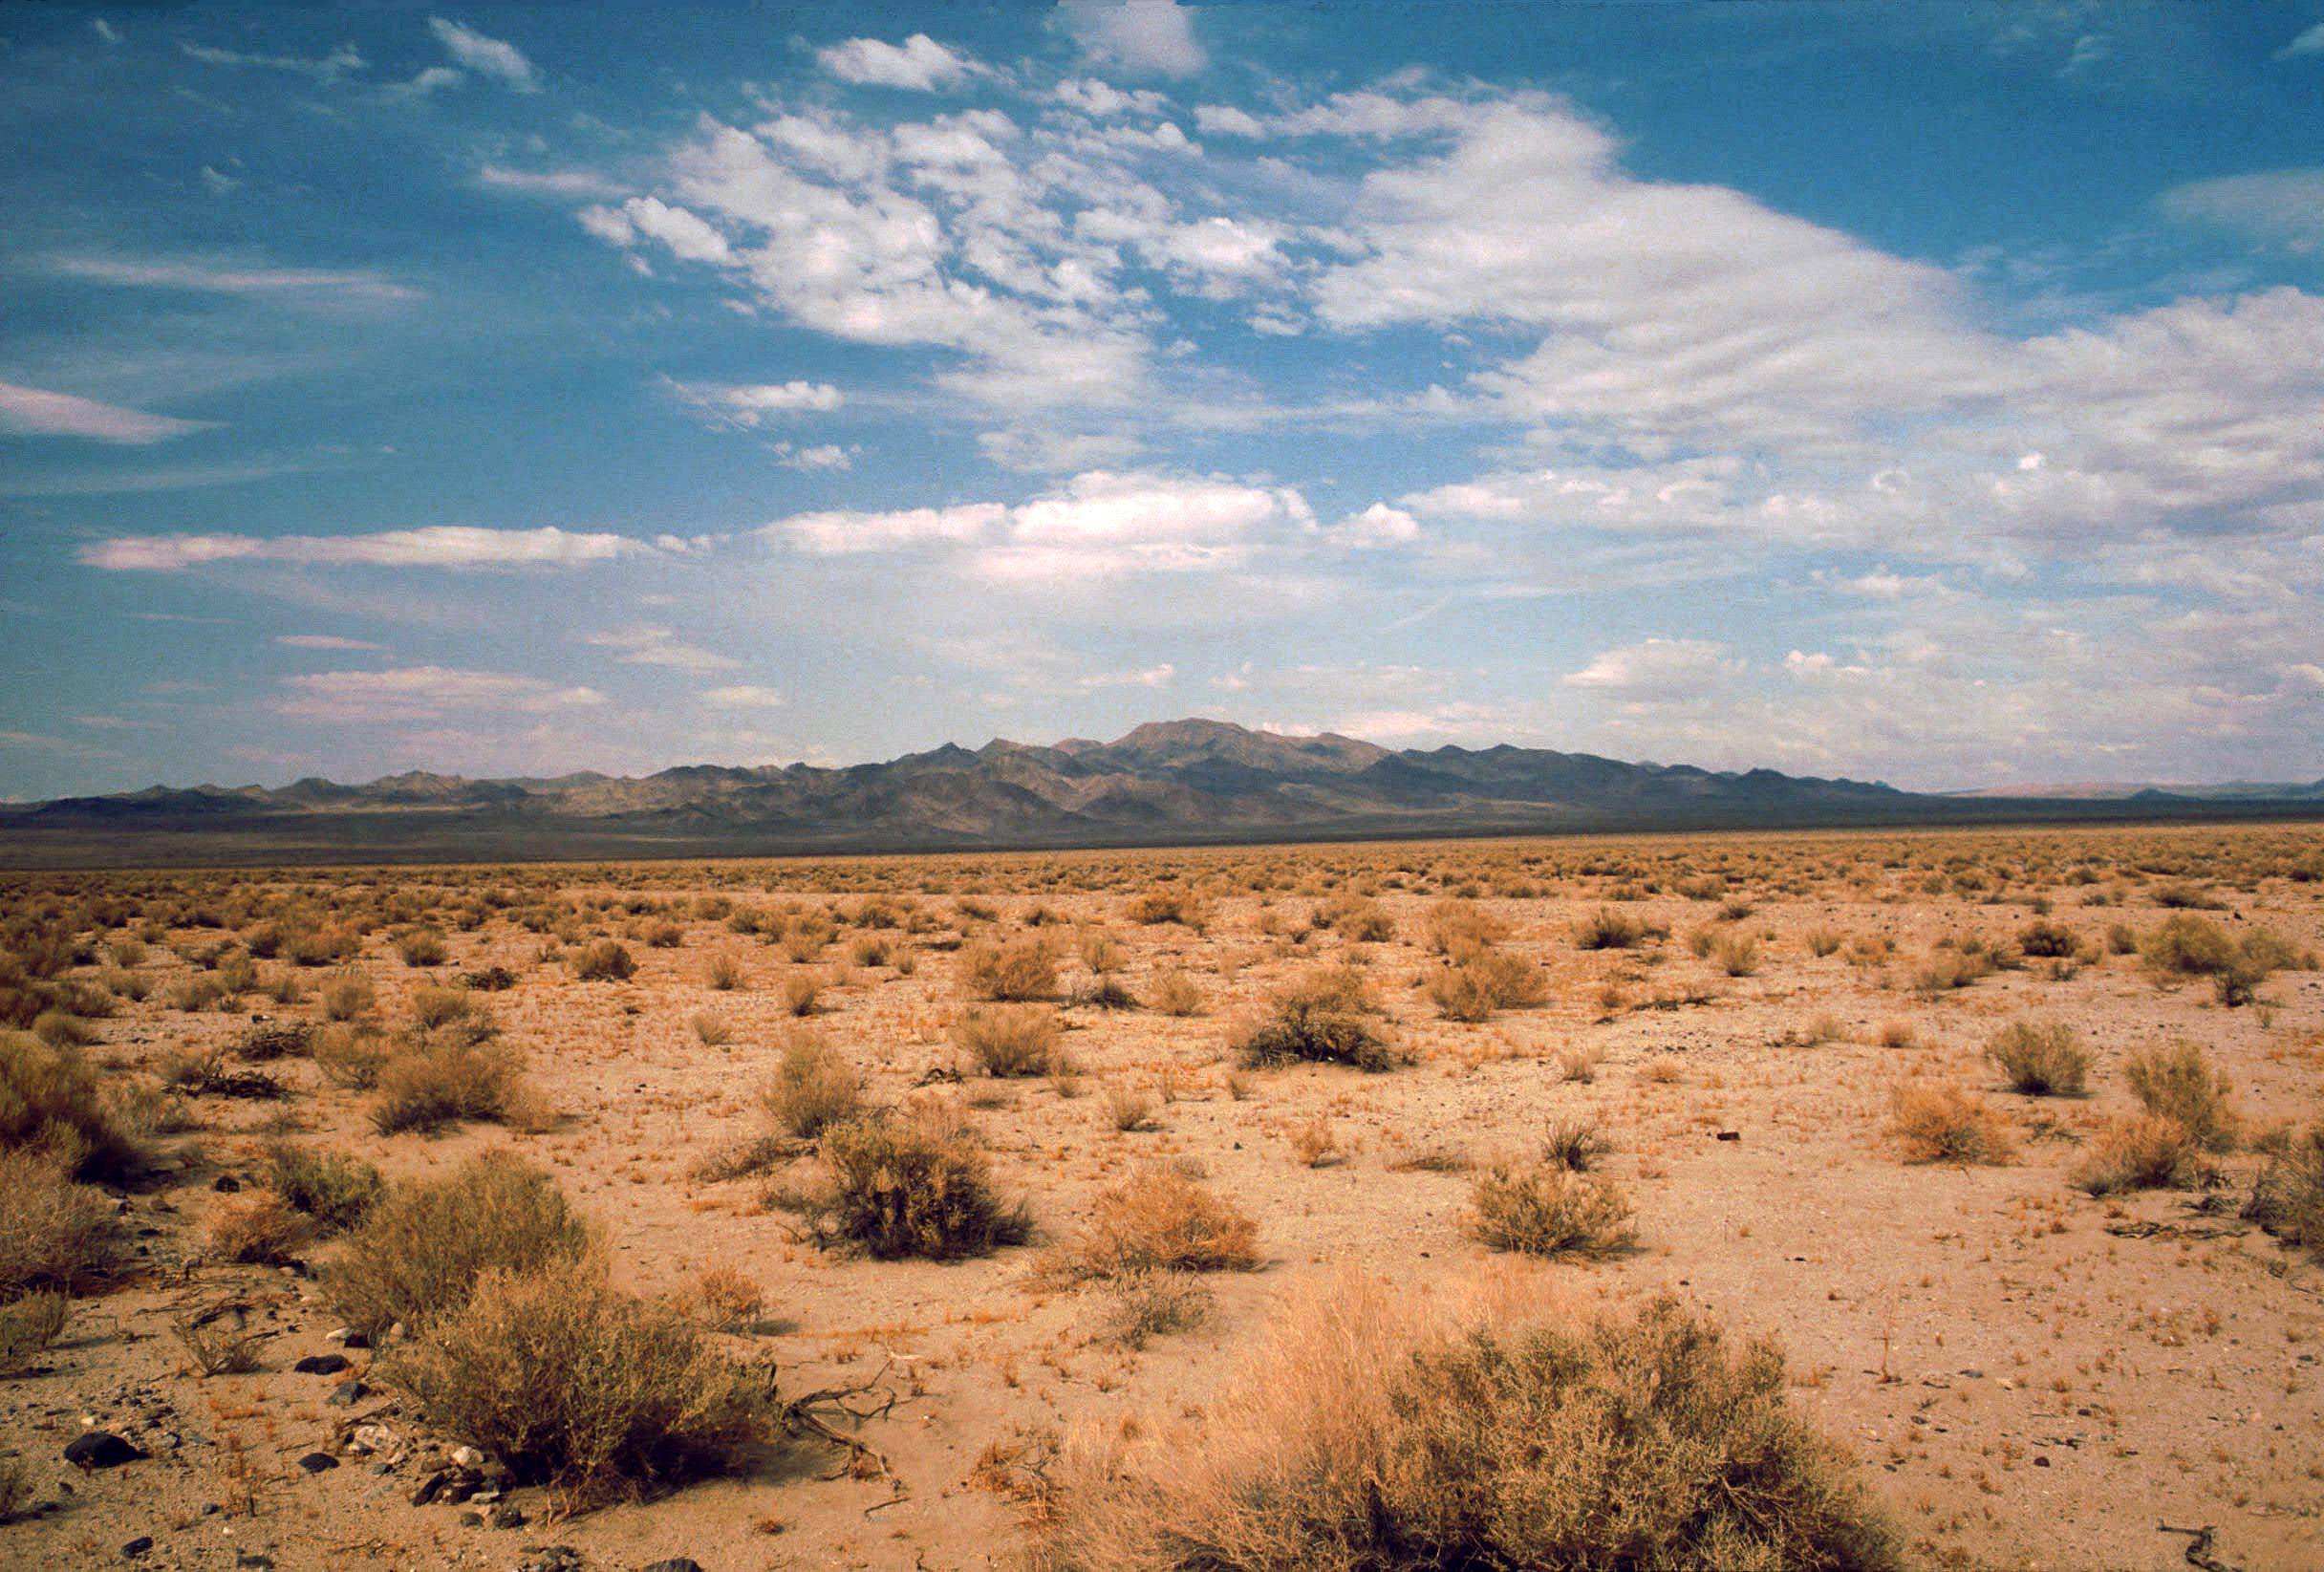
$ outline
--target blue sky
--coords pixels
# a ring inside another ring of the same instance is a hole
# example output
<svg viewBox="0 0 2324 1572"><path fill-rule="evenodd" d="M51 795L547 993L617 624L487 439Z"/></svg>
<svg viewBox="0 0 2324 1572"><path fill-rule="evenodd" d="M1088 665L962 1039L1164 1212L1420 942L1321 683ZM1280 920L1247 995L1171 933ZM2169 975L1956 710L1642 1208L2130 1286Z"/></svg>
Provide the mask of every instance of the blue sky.
<svg viewBox="0 0 2324 1572"><path fill-rule="evenodd" d="M2324 709L2324 5L1120 5L14 8L0 16L0 796L435 768L479 775L873 758L950 741L1106 735L1186 713L1417 745L1501 742L1947 787L2040 780L2315 778Z"/></svg>

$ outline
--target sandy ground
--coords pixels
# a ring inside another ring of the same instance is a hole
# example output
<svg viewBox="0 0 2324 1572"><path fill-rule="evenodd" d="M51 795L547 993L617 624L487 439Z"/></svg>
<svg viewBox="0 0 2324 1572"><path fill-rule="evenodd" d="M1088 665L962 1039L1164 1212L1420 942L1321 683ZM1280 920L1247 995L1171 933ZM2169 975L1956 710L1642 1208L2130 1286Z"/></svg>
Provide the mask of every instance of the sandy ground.
<svg viewBox="0 0 2324 1572"><path fill-rule="evenodd" d="M222 897L254 884L430 902L496 888L623 900L581 924L624 938L640 966L629 982L579 982L505 913L449 937L447 972L503 964L519 980L490 1004L562 1119L538 1135L478 1125L441 1138L375 1135L363 1094L330 1086L304 1061L271 1066L294 1090L282 1104L200 1099L158 1182L123 1196L145 1269L75 1306L65 1337L32 1373L0 1383L0 1448L33 1459L47 1511L0 1528L0 1564L115 1566L137 1537L148 1567L522 1567L560 1544L609 1569L687 1555L710 1572L776 1567L975 1568L1005 1564L1027 1532L1000 1456L1037 1461L1058 1434L1201 1404L1261 1335L1282 1295L1350 1265L1422 1293L1445 1292L1496 1259L1461 1228L1470 1176L1409 1166L1421 1154L1523 1152L1554 1116L1593 1114L1617 1146L1603 1165L1635 1200L1640 1248L1619 1260L1540 1266L1541 1293L1625 1303L1665 1287L1787 1347L1794 1401L1851 1453L1929 1566L2178 1568L2188 1541L2157 1527L2216 1525L2216 1556L2247 1571L2324 1565L2324 1273L2234 1216L2258 1158L2228 1157L2223 1206L2182 1191L2093 1200L2065 1180L2090 1132L2134 1107L2119 1070L2127 1054L2184 1036L2229 1074L2252 1126L2324 1117L2324 972L2279 971L2252 1008L2226 1009L2203 984L2161 988L2134 956L2105 956L2065 979L2038 960L1934 996L1911 984L1939 941L2018 935L2036 902L2098 952L2110 924L2152 929L2163 887L2190 882L2227 904L2210 918L2324 947L2324 828L2271 827L1537 840L1152 852L285 875L152 874L147 885ZM205 1262L200 1229L220 1174L254 1175L260 1131L283 1126L410 1176L506 1145L547 1166L606 1231L626 1286L673 1292L708 1263L736 1267L763 1286L769 1319L733 1343L773 1355L787 1391L880 1378L895 1405L860 1432L889 1456L894 1479L827 1478L840 1459L802 1445L748 1474L569 1518L538 1489L517 1493L523 1527L467 1524L459 1506L410 1506L418 1458L384 1472L336 1443L348 1421L376 1414L408 1446L421 1441L384 1391L328 1408L336 1378L293 1373L336 1324L305 1272ZM790 1023L778 993L786 973L845 961L853 928L812 964L694 912L695 895L852 912L872 894L918 907L926 932L878 931L915 966L850 965L816 1021L891 1100L958 1058L945 1028L966 1001L949 945L1054 913L1074 984L1076 924L1103 924L1126 951L1118 979L1143 999L1162 968L1187 968L1206 999L1200 1016L1065 1007L1078 1095L1040 1079L937 1086L972 1108L1001 1181L1056 1238L1093 1191L1156 1158L1185 1158L1259 1220L1264 1269L1215 1276L1208 1324L1130 1351L1103 1338L1107 1290L1044 1286L1035 1246L956 1264L885 1263L818 1251L751 1180L697 1183L692 1164L762 1128L755 1101ZM1257 1071L1231 1096L1228 1029L1284 981L1347 954L1363 959L1416 1064L1383 1075L1323 1066ZM1443 1022L1422 991L1429 910L1451 894L1472 894L1555 980L1549 1003L1470 1025ZM1985 1091L2021 1141L2003 1166L1910 1166L1886 1128L1890 1092L1907 1076L1949 1077ZM187 948L222 936L187 928L151 950L152 997L99 1025L98 1062L126 1076L186 1045L238 1038L250 1015L316 1018L315 1002L183 1014L161 1001ZM2001 1024L2028 1016L2072 1023L2097 1055L2090 1098L2035 1100L2003 1092L1980 1050ZM168 1326L173 1306L235 1291L258 1300L269 1339L258 1373L199 1379ZM1363 891L1397 921L1386 943L1302 931L1320 902ZM1575 922L1625 894L1618 908L1672 933L1630 952L1578 950ZM1206 892L1204 931L1130 921L1131 899L1173 876ZM84 1475L60 1463L62 1445L94 1424L147 1446L150 1459ZM388 1023L419 981L381 927L361 954ZM1756 971L1732 978L1685 942L1700 927L1757 937ZM1127 1085L1158 1098L1152 1131L1114 1130L1105 1091ZM1290 1137L1321 1117L1342 1154L1305 1167ZM2 885L11 905L77 887L69 875L21 875ZM739 957L746 986L714 992L705 974L713 955ZM666 903L683 926L674 949L643 942ZM1826 928L1859 942L1818 958L1806 937ZM692 1021L708 1010L733 1032L705 1047ZM1576 1049L1602 1056L1586 1084L1560 1068ZM296 1459L321 1449L342 1464L311 1475ZM998 910L990 923L959 915L962 895Z"/></svg>

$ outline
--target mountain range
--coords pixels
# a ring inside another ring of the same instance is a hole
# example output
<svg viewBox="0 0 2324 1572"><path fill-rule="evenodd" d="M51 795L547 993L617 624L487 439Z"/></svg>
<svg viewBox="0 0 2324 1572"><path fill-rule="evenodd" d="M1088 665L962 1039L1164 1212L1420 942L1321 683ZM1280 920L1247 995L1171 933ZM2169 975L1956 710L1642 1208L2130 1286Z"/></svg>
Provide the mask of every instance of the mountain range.
<svg viewBox="0 0 2324 1572"><path fill-rule="evenodd" d="M0 809L0 864L33 866L638 856L958 850L1565 830L1990 822L2012 817L2119 816L2222 804L2144 794L2110 803L1912 794L1878 783L1790 776L1763 768L1732 773L1514 746L1391 749L1334 733L1295 737L1205 719L1147 722L1109 743L1074 738L1043 746L998 740L973 750L952 743L888 761L840 767L682 765L635 779L588 772L547 778L483 780L415 771L351 786L311 776L281 787L204 786L59 799ZM2324 799L2321 783L2300 790L2312 805Z"/></svg>

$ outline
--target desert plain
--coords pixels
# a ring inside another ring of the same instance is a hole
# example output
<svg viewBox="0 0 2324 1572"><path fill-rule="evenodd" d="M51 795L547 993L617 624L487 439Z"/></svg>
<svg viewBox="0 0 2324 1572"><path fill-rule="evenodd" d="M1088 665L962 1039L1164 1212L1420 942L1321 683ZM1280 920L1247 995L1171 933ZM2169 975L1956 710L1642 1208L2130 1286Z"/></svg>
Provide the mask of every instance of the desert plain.
<svg viewBox="0 0 2324 1572"><path fill-rule="evenodd" d="M7 875L3 912L14 1074L83 1075L126 1151L100 1162L0 1106L15 1156L98 1207L74 1260L12 1240L11 1303L63 1307L60 1324L20 1335L0 1386L0 1458L14 1497L0 1553L8 1566L543 1568L981 1568L1023 1565L1082 1510L1077 1456L1159 1433L1199 1450L1204 1421L1253 1389L1314 1375L1271 1339L1296 1308L1334 1292L1572 1321L1672 1298L1734 1339L1781 1345L1781 1404L1831 1445L1906 1566L2299 1569L2324 1560L2324 1260L2296 1187L2324 1097L2324 826L2270 825L1593 837L765 861ZM579 1481L459 1434L404 1325L349 1339L348 1259L386 1248L359 1218L389 1204L348 1166L343 1208L285 1193L301 1152L373 1164L389 1198L498 1151L543 1172L589 1232L592 1271L698 1356L763 1382L758 1428L710 1468ZM999 1209L943 1260L895 1252L830 1204L835 1136L889 1118L939 1133ZM1193 1271L1099 1247L1147 1186L1193 1187L1225 1242ZM488 1084L398 1119L397 1056L434 1054ZM2012 1090L2012 1044L2067 1066L2062 1095ZM1568 1234L1507 1216L1511 1195L1587 1203ZM858 1125L795 1117L809 1070ZM141 1456L82 1469L64 1449L102 1432ZM11 1170L13 1231L43 1228L29 1166ZM1311 1060L1285 1015L1346 1028Z"/></svg>

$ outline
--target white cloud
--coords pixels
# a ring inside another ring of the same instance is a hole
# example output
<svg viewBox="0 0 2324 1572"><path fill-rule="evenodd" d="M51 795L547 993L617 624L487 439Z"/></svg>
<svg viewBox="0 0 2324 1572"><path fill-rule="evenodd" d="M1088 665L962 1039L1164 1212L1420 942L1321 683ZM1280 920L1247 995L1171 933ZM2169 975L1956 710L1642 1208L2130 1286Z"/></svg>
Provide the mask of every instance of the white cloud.
<svg viewBox="0 0 2324 1572"><path fill-rule="evenodd" d="M364 566L448 568L571 567L658 549L613 533L568 531L551 526L524 530L438 525L415 529L341 536L206 534L118 537L81 547L76 559L85 565L115 571L176 571L217 563L264 560L312 566Z"/></svg>
<svg viewBox="0 0 2324 1572"><path fill-rule="evenodd" d="M1208 55L1194 36L1191 12L1173 0L1060 0L1056 14L1062 25L1090 57L1132 72L1182 76L1203 69Z"/></svg>
<svg viewBox="0 0 2324 1572"><path fill-rule="evenodd" d="M788 702L787 697L781 689L754 684L736 684L705 690L697 696L703 704L723 708L766 708L783 706Z"/></svg>
<svg viewBox="0 0 2324 1572"><path fill-rule="evenodd" d="M755 428L774 417L802 413L828 413L840 409L846 400L840 390L831 384L796 379L777 384L690 384L664 377L661 384L675 396L688 403L714 412L721 422Z"/></svg>
<svg viewBox="0 0 2324 1572"><path fill-rule="evenodd" d="M2324 23L2317 23L2306 29L2276 53L2276 59L2284 59L2306 55L2324 54Z"/></svg>
<svg viewBox="0 0 2324 1572"><path fill-rule="evenodd" d="M456 22L431 16L427 27L456 62L476 74L499 79L521 93L539 92L540 86L534 67L514 45L483 34Z"/></svg>
<svg viewBox="0 0 2324 1572"><path fill-rule="evenodd" d="M1172 663L1163 662L1148 668L1090 674L1074 679L1073 686L1083 692L1118 688L1160 689L1174 684L1177 670Z"/></svg>
<svg viewBox="0 0 2324 1572"><path fill-rule="evenodd" d="M1689 695L1744 670L1720 643L1706 640L1649 637L1639 642L1603 651L1585 667L1561 678L1567 687L1602 690L1628 699L1649 699Z"/></svg>
<svg viewBox="0 0 2324 1572"><path fill-rule="evenodd" d="M1196 106L1194 113L1197 129L1205 135L1259 139L1269 134L1266 124L1246 111L1233 106L1204 104Z"/></svg>
<svg viewBox="0 0 2324 1572"><path fill-rule="evenodd" d="M584 641L590 645L614 650L619 663L658 667L700 673L739 668L743 662L728 656L679 641L671 629L647 624L589 635Z"/></svg>
<svg viewBox="0 0 2324 1572"><path fill-rule="evenodd" d="M977 538L1005 516L1008 509L995 503L889 511L836 510L797 514L764 527L762 533L811 553L828 555L893 550L934 542L959 543Z"/></svg>
<svg viewBox="0 0 2324 1572"><path fill-rule="evenodd" d="M343 75L365 69L366 63L353 44L342 44L323 57L304 57L248 54L181 41L180 48L189 57L208 64L278 70L327 82L335 81Z"/></svg>
<svg viewBox="0 0 2324 1572"><path fill-rule="evenodd" d="M524 171L488 163L478 169L477 183L484 188L523 194L563 198L606 198L623 195L621 183L594 171L580 168L536 171Z"/></svg>
<svg viewBox="0 0 2324 1572"><path fill-rule="evenodd" d="M205 190L213 195L220 196L227 195L244 183L240 179L227 175L208 164L204 164L198 172L198 178Z"/></svg>
<svg viewBox="0 0 2324 1572"><path fill-rule="evenodd" d="M374 642L336 635L277 635L273 641L287 647L314 650L348 652L356 651L379 651L383 646Z"/></svg>
<svg viewBox="0 0 2324 1572"><path fill-rule="evenodd" d="M987 73L988 68L921 33L915 33L900 46L867 37L852 38L819 51L816 58L826 71L850 83L932 92Z"/></svg>
<svg viewBox="0 0 2324 1572"><path fill-rule="evenodd" d="M64 256L51 260L52 269L64 275L110 285L230 294L284 293L346 298L377 303L398 303L421 298L423 291L396 282L375 269L337 269L237 266L180 260L110 258L99 256Z"/></svg>
<svg viewBox="0 0 2324 1572"><path fill-rule="evenodd" d="M91 18L91 30L102 42L110 46L121 42L121 35L104 17Z"/></svg>
<svg viewBox="0 0 2324 1572"><path fill-rule="evenodd" d="M74 437L128 444L146 444L214 427L215 422L183 420L134 410L71 395L0 382L0 434Z"/></svg>
<svg viewBox="0 0 2324 1572"><path fill-rule="evenodd" d="M773 444L776 461L781 466L805 471L843 471L851 469L855 459L862 451L860 445L829 443L797 446L787 441L780 441Z"/></svg>
<svg viewBox="0 0 2324 1572"><path fill-rule="evenodd" d="M1329 531L1330 537L1340 544L1360 549L1374 549L1410 544L1420 534L1418 523L1411 513L1376 501L1362 511L1339 522Z"/></svg>
<svg viewBox="0 0 2324 1572"><path fill-rule="evenodd" d="M1169 99L1155 91L1139 89L1124 90L1093 77L1089 78L1069 78L1059 83L1052 93L1056 102L1097 118L1105 118L1126 114L1159 116L1167 112Z"/></svg>
<svg viewBox="0 0 2324 1572"><path fill-rule="evenodd" d="M2206 224L2240 232L2264 243L2287 246L2304 253L2324 243L2324 168L2294 168L2207 180L2172 187L2156 201L2164 216L2184 222Z"/></svg>
<svg viewBox="0 0 2324 1572"><path fill-rule="evenodd" d="M358 722L426 720L455 709L497 708L527 713L546 713L603 703L605 696L589 687L564 686L527 676L429 665L373 672L334 672L292 676L283 682L290 695L274 700L269 708L285 718L314 721Z"/></svg>

